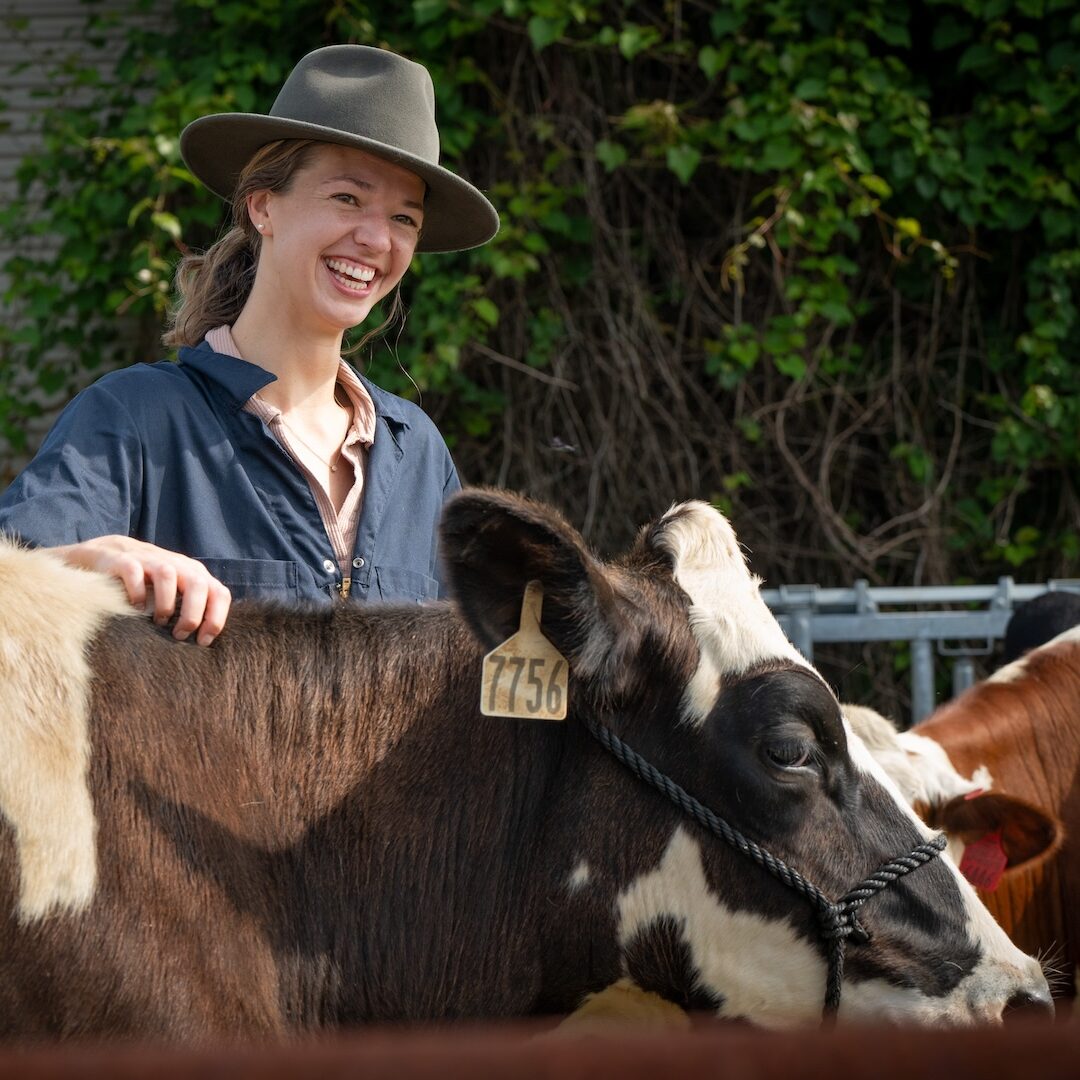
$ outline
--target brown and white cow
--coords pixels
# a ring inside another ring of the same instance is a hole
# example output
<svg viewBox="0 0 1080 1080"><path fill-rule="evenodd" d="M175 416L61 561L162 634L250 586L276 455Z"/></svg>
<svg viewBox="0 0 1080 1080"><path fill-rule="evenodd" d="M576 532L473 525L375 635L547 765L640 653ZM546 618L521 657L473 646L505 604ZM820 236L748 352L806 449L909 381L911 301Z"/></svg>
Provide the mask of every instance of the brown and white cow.
<svg viewBox="0 0 1080 1080"><path fill-rule="evenodd" d="M0 551L0 808L10 824L0 832L0 1032L9 1037L150 1036L177 1040L280 1034L374 1021L511 1016L572 1010L588 993L623 979L672 1001L775 1028L818 1020L826 975L825 950L811 905L641 783L585 732L583 717L603 722L699 800L834 898L930 836L843 720L832 692L789 644L763 604L727 520L701 502L674 507L617 562L600 563L554 511L508 494L468 491L447 505L442 544L457 605L295 611L237 604L226 632L208 650L177 643L145 619L129 616L106 584L55 563L46 552ZM949 861L936 858L871 899L858 913L870 939L849 944L840 1016L958 1024L998 1020L1010 1003L1050 1001L1039 965L1011 945ZM517 630L524 589L532 579L544 585L543 632L570 662L570 717L563 723L486 718L478 711L481 655Z"/></svg>
<svg viewBox="0 0 1080 1080"><path fill-rule="evenodd" d="M843 716L921 819L947 833L949 855L957 862L975 884L984 883L984 891L991 892L1004 874L1039 864L1053 855L1063 843L1064 831L1059 819L1032 801L995 788L993 776L985 764L974 769L970 778L959 773L941 743L920 733L921 729L899 731L886 717L867 707L846 703L842 705ZM982 861L972 859L974 844L984 849Z"/></svg>
<svg viewBox="0 0 1080 1080"><path fill-rule="evenodd" d="M985 843L988 836L996 837L1006 867L997 886L980 894L1015 943L1026 951L1062 959L1069 977L1080 963L1080 787L1080 627L1073 627L1003 668L956 699L944 704L915 728L896 737L899 757L875 748L875 755L902 788L912 775L905 795L924 806L923 816L936 827L945 829L962 844ZM990 789L985 796L970 798L948 775L973 788ZM1062 992L1073 993L1071 976Z"/></svg>

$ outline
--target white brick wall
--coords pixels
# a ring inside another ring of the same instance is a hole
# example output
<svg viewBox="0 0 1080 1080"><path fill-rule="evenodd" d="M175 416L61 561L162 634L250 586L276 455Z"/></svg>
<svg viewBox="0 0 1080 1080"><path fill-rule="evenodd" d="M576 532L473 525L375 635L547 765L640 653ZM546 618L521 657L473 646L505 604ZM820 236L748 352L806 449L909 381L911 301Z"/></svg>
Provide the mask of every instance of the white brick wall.
<svg viewBox="0 0 1080 1080"><path fill-rule="evenodd" d="M83 63L92 62L107 79L123 47L124 35L131 26L160 23L171 11L169 0L157 0L151 13L132 14L132 0L103 0L90 6L77 0L0 0L0 100L7 107L0 111L0 204L7 205L16 193L15 173L22 158L37 145L43 112L55 99L37 96L44 90L55 88L55 68L74 53ZM48 411L28 432L33 448L50 425L60 402L40 402ZM94 32L92 41L87 36L87 21L92 15L119 16L114 24ZM18 325L19 312L1 300L6 283L0 273L0 316L9 325ZM49 237L27 237L22 242L22 250L32 252L48 251ZM86 91L72 84L65 87L62 102L73 105L86 98ZM0 487L23 462L0 460ZM0 240L0 267L13 252Z"/></svg>

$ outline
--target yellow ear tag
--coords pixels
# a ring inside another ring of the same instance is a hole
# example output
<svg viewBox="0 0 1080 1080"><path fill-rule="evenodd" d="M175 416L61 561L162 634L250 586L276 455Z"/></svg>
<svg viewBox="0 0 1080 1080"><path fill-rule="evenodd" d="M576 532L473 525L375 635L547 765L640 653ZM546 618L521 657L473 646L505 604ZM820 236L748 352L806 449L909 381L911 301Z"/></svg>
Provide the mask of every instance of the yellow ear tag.
<svg viewBox="0 0 1080 1080"><path fill-rule="evenodd" d="M543 589L540 580L528 582L524 596L518 632L487 654L483 662L480 712L485 715L525 719L564 720L567 714L568 665L565 659L543 635L540 629Z"/></svg>

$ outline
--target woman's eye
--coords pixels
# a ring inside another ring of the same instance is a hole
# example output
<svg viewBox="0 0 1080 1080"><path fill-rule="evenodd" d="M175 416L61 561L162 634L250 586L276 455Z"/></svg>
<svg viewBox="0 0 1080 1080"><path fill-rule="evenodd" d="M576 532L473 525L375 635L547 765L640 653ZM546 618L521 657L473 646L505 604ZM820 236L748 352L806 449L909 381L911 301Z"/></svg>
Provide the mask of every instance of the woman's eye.
<svg viewBox="0 0 1080 1080"><path fill-rule="evenodd" d="M356 204L356 197L350 193L343 193L337 193L331 197L336 200L347 200L350 205Z"/></svg>
<svg viewBox="0 0 1080 1080"><path fill-rule="evenodd" d="M781 741L772 743L766 746L765 751L767 757L772 764L782 769L795 769L800 768L808 764L812 757L811 747L803 741Z"/></svg>

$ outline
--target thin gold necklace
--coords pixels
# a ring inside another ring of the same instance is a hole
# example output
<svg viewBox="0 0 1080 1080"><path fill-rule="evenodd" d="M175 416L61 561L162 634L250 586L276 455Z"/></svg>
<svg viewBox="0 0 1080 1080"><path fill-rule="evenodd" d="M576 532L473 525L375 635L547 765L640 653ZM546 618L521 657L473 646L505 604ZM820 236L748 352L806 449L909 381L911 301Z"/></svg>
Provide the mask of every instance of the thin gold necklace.
<svg viewBox="0 0 1080 1080"><path fill-rule="evenodd" d="M288 422L283 414L279 414L279 420L300 443L320 461L326 465L332 473L338 471L338 466L335 462L341 455L343 446L339 446L337 450L330 459L326 458L307 442ZM334 397L335 403L343 408L348 409L347 405L339 399L339 386L335 383Z"/></svg>

